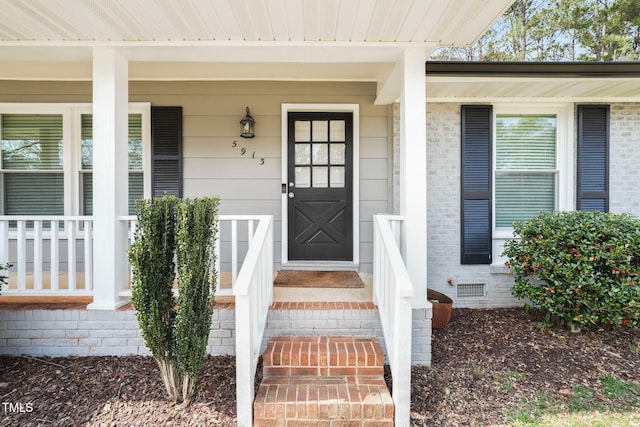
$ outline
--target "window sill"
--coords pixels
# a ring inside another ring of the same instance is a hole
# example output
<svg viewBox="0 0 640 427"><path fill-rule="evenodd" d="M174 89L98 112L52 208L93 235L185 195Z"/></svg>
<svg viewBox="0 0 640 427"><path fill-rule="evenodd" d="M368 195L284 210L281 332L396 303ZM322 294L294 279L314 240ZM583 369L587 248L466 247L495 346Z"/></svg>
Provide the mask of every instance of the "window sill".
<svg viewBox="0 0 640 427"><path fill-rule="evenodd" d="M512 274L510 268L505 266L501 264L491 264L490 267L490 273L493 274Z"/></svg>

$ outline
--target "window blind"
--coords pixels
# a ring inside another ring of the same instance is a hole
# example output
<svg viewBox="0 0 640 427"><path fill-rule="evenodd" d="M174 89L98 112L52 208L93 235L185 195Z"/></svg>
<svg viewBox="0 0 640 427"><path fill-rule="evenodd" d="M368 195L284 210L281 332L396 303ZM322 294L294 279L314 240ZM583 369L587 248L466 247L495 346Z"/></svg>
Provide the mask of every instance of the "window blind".
<svg viewBox="0 0 640 427"><path fill-rule="evenodd" d="M63 143L63 117L59 114L6 114L1 116L0 129L2 137L2 161L3 201L4 215L62 215L64 211Z"/></svg>
<svg viewBox="0 0 640 427"><path fill-rule="evenodd" d="M142 136L142 114L130 114L128 118L128 161L129 175L128 214L135 214L135 204L136 200L143 198L144 192L143 183ZM80 179L83 215L93 215L93 183L91 170L93 166L93 148L92 125L92 114L83 114L81 117L81 147L82 169Z"/></svg>
<svg viewBox="0 0 640 427"><path fill-rule="evenodd" d="M557 120L554 115L496 115L496 160L495 183L495 227L512 227L513 222L530 219L542 211L554 211L556 204L557 183L556 156L556 138Z"/></svg>

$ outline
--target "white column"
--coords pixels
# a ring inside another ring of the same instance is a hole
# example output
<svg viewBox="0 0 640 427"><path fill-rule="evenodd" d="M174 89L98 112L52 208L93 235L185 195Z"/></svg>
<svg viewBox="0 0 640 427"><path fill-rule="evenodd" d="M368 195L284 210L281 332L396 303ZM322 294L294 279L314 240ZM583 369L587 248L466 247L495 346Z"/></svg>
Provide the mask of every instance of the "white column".
<svg viewBox="0 0 640 427"><path fill-rule="evenodd" d="M413 302L414 309L427 307L426 291L427 285L427 245L426 228L427 186L426 121L425 77L426 53L421 49L404 51L401 64L402 76L400 103L400 212L405 218L405 224L402 231L403 253L407 268L415 290Z"/></svg>
<svg viewBox="0 0 640 427"><path fill-rule="evenodd" d="M93 242L94 264L94 301L87 308L94 309L112 310L126 303L118 297L118 291L126 288L128 283L127 238L126 225L118 220L119 216L128 214L128 61L114 49L100 48L94 50L93 61L93 200L94 237Z"/></svg>

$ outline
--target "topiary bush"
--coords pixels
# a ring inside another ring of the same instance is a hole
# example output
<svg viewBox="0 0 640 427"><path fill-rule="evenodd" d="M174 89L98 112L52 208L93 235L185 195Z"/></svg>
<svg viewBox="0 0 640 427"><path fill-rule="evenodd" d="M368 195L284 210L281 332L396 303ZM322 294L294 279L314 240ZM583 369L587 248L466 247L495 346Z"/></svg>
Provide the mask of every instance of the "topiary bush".
<svg viewBox="0 0 640 427"><path fill-rule="evenodd" d="M518 298L527 298L547 315L545 325L559 320L575 331L584 326L597 324L636 325L640 323L640 220L627 214L573 211L565 212L543 213L530 220L513 224L516 239L506 242L504 254L510 259L507 263L516 278L512 293Z"/></svg>
<svg viewBox="0 0 640 427"><path fill-rule="evenodd" d="M129 260L133 268L132 283L132 301L143 339L159 366L162 379L169 397L176 401L189 401L195 391L197 380L202 368L210 329L216 276L213 266L219 200L215 198L180 199L166 195L161 198L142 200L136 204L137 225L135 233L135 241L129 251ZM178 282L178 299L173 296L173 285Z"/></svg>

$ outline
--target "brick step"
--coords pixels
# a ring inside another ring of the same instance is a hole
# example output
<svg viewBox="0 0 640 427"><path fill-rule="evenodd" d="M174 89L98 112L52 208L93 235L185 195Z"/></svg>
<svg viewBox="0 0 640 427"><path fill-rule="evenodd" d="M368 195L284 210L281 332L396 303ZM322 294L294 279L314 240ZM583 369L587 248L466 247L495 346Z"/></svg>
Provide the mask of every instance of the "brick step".
<svg viewBox="0 0 640 427"><path fill-rule="evenodd" d="M271 337L263 355L264 375L254 402L254 426L259 427L302 427L306 426L355 427L394 426L394 405L384 379L384 354L375 338L340 337Z"/></svg>
<svg viewBox="0 0 640 427"><path fill-rule="evenodd" d="M254 402L254 427L275 426L292 427L324 425L329 426L393 426L394 403L382 377L328 377L271 377L263 379Z"/></svg>
<svg viewBox="0 0 640 427"><path fill-rule="evenodd" d="M377 375L382 376L384 372L384 355L377 340L373 338L343 337L272 337L269 341L263 356L263 364L264 376L309 375L332 376L367 375Z"/></svg>

